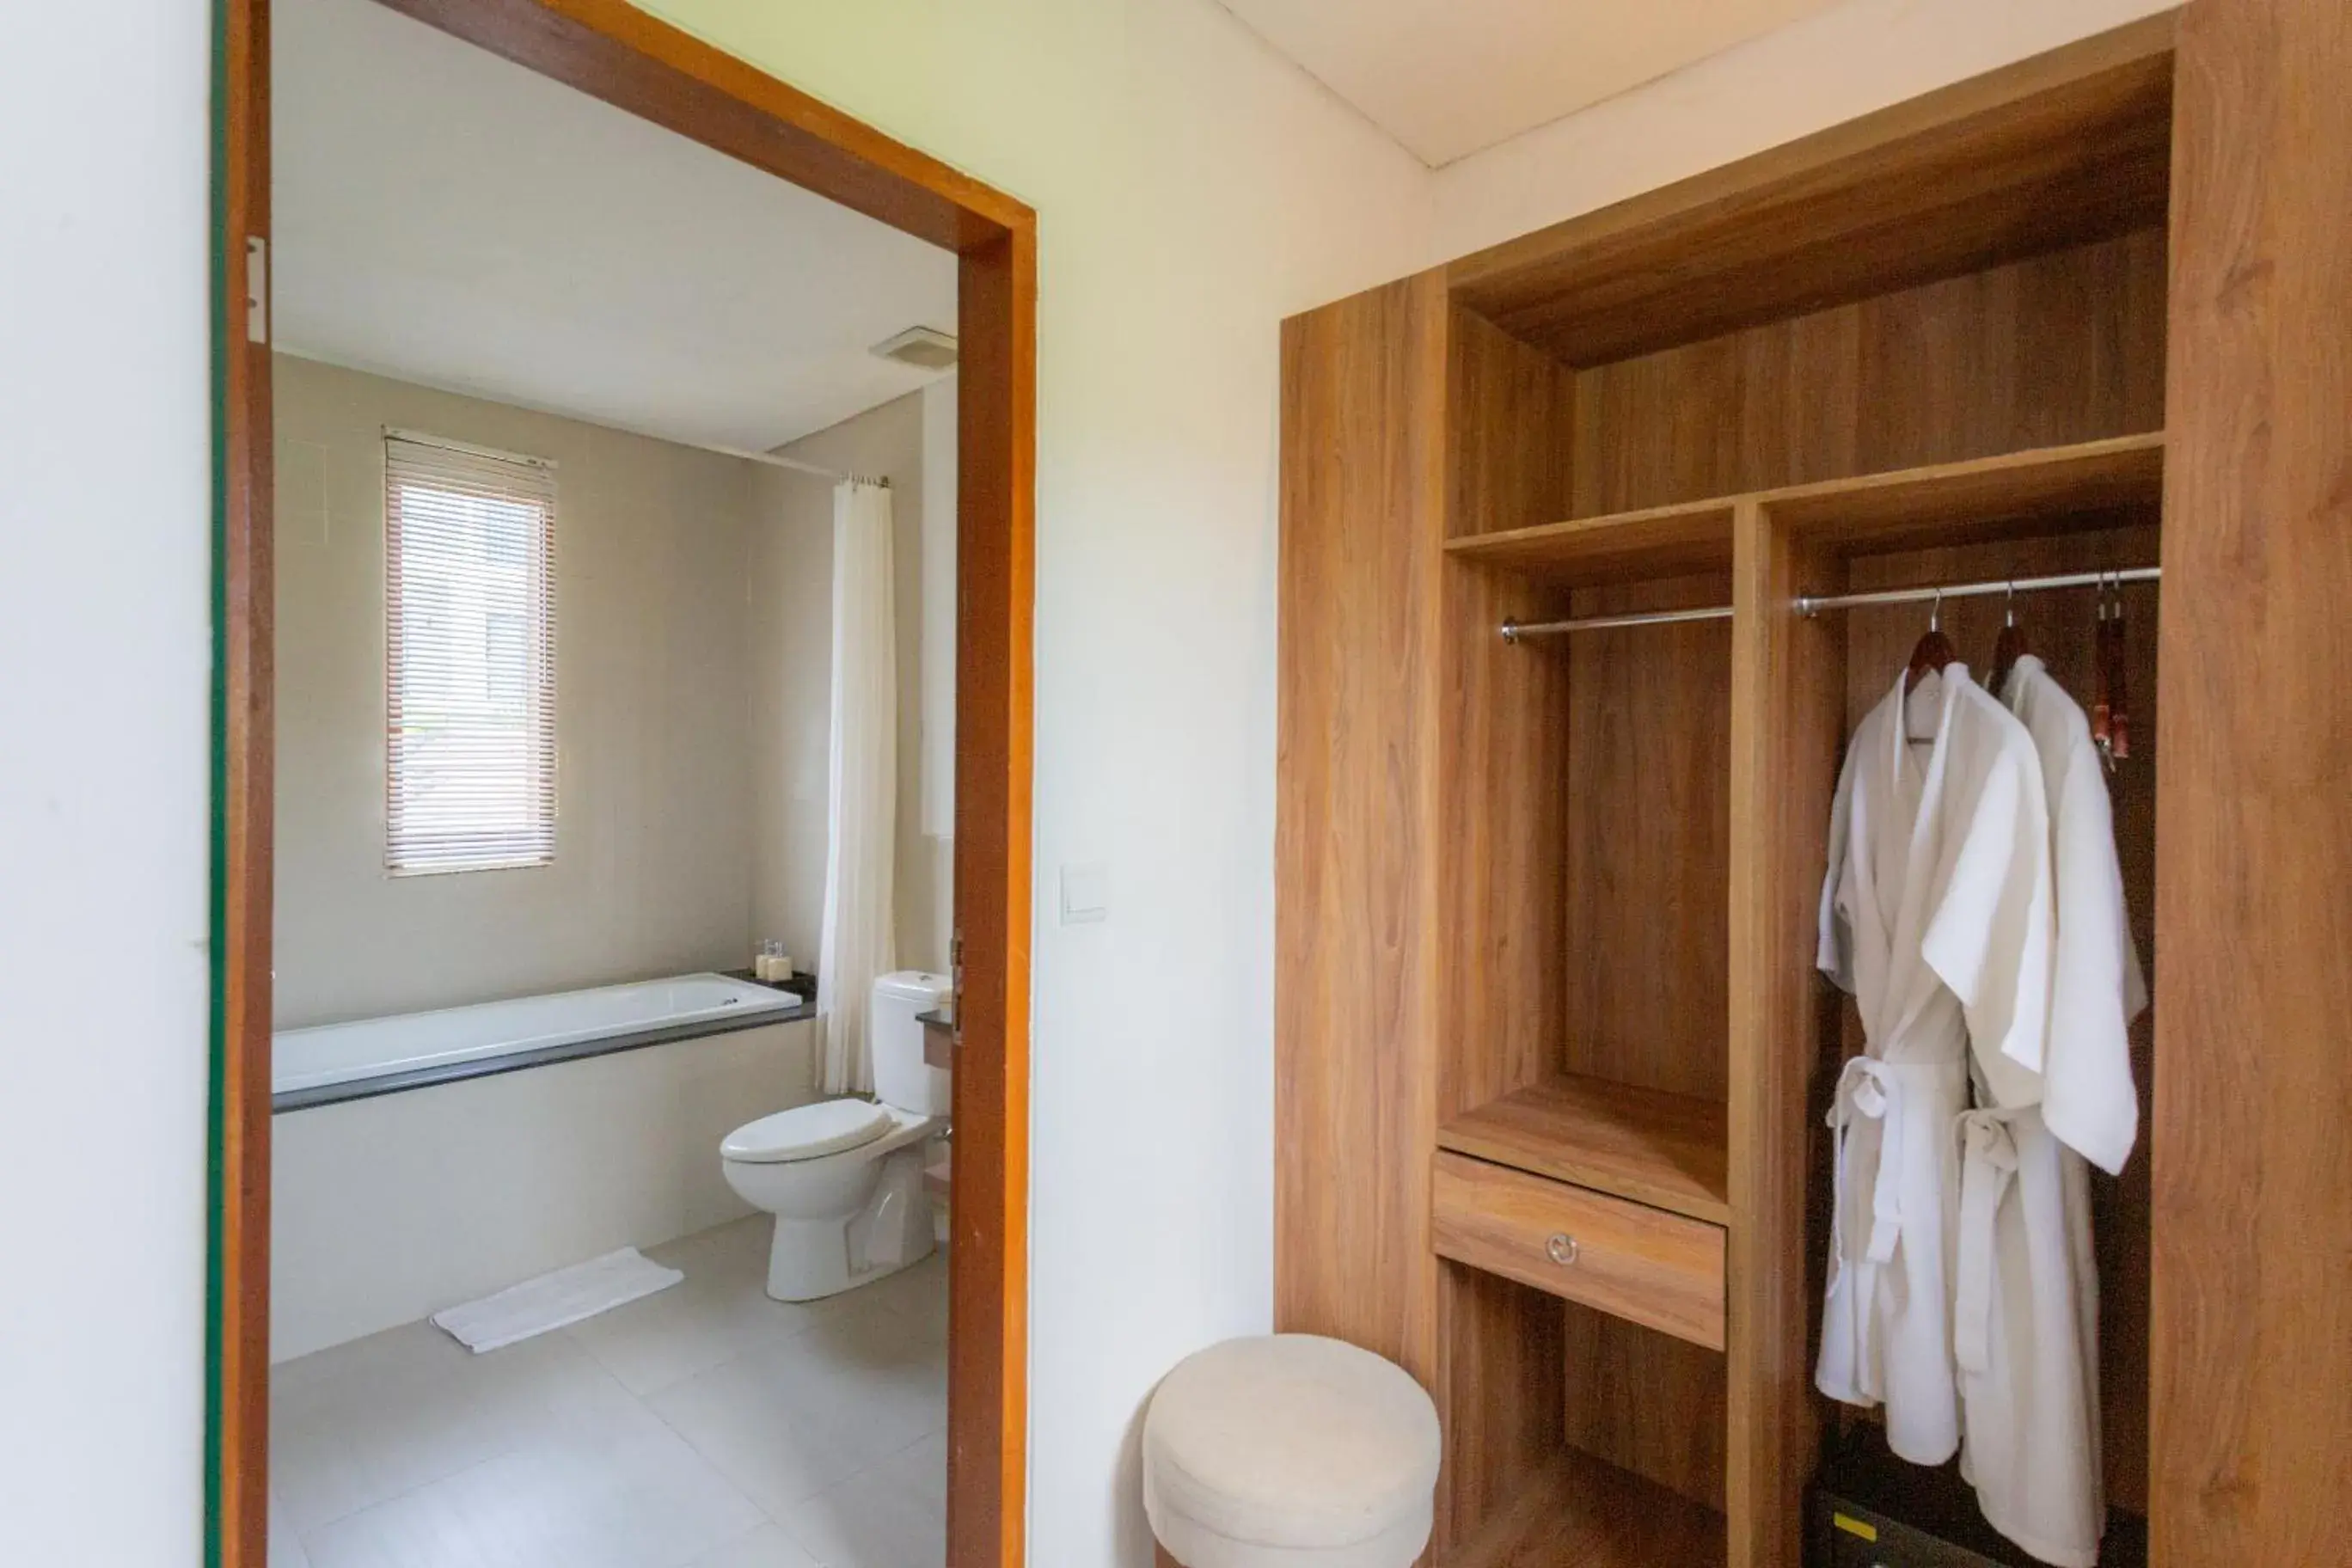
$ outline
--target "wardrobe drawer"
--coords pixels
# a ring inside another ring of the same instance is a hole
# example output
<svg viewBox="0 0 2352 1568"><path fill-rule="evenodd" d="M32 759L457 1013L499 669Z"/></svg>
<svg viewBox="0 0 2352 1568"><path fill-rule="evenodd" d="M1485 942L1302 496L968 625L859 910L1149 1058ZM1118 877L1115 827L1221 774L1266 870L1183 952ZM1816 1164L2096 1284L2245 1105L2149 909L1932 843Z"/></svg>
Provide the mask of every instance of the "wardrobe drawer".
<svg viewBox="0 0 2352 1568"><path fill-rule="evenodd" d="M1464 1156L1442 1152L1435 1156L1433 1188L1434 1246L1440 1256L1719 1351L1725 1344L1725 1232L1720 1226Z"/></svg>

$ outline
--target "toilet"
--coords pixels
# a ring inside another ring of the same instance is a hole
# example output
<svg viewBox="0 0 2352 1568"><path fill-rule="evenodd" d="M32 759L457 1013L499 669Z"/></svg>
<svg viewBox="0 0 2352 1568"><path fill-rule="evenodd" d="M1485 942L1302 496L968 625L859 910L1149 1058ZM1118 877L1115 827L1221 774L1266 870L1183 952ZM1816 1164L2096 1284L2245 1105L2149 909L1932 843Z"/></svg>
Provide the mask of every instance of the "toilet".
<svg viewBox="0 0 2352 1568"><path fill-rule="evenodd" d="M837 1099L798 1107L751 1121L728 1135L719 1147L726 1181L743 1200L775 1216L766 1292L779 1300L802 1301L824 1298L887 1276L928 1258L935 1246L931 1203L924 1186L924 1147L949 1130L950 1075L925 1063L921 1014L944 1005L951 986L945 975L905 970L882 976L873 985L871 1017L876 1100Z"/></svg>

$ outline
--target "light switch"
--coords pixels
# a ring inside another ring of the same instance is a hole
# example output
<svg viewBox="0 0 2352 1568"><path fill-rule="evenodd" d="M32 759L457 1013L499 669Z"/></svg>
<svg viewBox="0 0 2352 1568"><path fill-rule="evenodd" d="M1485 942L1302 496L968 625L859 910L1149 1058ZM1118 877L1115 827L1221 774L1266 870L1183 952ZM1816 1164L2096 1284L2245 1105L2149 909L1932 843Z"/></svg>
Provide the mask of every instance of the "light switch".
<svg viewBox="0 0 2352 1568"><path fill-rule="evenodd" d="M1066 925L1104 921L1108 914L1108 879L1107 867L1101 863L1065 864L1061 873L1061 921Z"/></svg>

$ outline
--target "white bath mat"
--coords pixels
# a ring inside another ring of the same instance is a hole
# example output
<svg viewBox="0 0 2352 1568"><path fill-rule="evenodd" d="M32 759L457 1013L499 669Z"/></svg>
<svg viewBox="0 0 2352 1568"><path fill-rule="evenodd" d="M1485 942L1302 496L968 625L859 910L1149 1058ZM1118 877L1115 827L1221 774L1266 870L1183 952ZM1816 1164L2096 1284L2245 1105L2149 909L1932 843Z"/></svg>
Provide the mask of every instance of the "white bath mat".
<svg viewBox="0 0 2352 1568"><path fill-rule="evenodd" d="M535 1278L486 1298L435 1313L430 1321L479 1354L583 1321L681 1282L684 1274L649 1260L633 1247L625 1247L599 1258Z"/></svg>

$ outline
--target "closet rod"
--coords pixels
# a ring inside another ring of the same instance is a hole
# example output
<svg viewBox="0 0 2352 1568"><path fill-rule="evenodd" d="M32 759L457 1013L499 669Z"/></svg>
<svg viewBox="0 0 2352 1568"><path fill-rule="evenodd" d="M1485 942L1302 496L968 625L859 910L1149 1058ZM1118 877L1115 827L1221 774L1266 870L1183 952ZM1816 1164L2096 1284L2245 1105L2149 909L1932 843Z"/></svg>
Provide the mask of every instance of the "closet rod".
<svg viewBox="0 0 2352 1568"><path fill-rule="evenodd" d="M1800 595L1792 607L1809 618L1823 611L1871 605L1931 602L1938 599L2015 594L2159 581L2162 571L2158 566L1874 591L1834 595ZM1506 619L1499 629L1505 642L1515 643L1528 637L1605 629L1727 619L1734 614L1731 605L1720 605L1675 610L1603 616L1528 624Z"/></svg>
<svg viewBox="0 0 2352 1568"><path fill-rule="evenodd" d="M1946 598L1959 598L2013 593L2027 593L2158 581L2162 574L2159 567L2147 567L1996 580L1957 584L1874 591L1832 595L1801 595L1794 603L1799 614L1811 617L1824 610L1885 605L1929 602Z"/></svg>
<svg viewBox="0 0 2352 1568"><path fill-rule="evenodd" d="M1728 619L1733 614L1732 606L1721 605L1678 610L1593 616L1544 623L1524 624L1507 619L1501 626L1501 636L1507 643L1516 643L1524 637L1621 627Z"/></svg>

